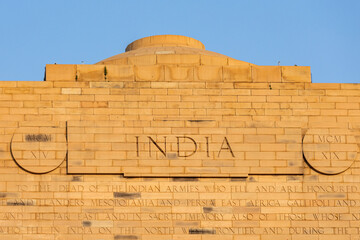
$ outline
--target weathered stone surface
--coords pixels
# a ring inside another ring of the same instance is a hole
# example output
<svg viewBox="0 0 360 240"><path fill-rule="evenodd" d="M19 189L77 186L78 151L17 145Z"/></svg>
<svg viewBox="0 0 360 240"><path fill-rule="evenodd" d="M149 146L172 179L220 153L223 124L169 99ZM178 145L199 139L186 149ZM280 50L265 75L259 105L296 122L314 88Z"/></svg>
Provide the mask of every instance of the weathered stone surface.
<svg viewBox="0 0 360 240"><path fill-rule="evenodd" d="M65 159L67 152L67 146L65 132L65 128L62 129L57 127L41 127L36 126L32 127L21 127L16 130L11 140L11 154L18 165L22 169L31 173L40 173L42 174L50 172L58 168Z"/></svg>
<svg viewBox="0 0 360 240"><path fill-rule="evenodd" d="M0 239L175 239L229 239L233 240L246 239L258 240L345 239L357 240L360 233L359 221L360 193L360 170L358 148L360 141L360 84L311 84L310 68L298 66L258 66L205 50L202 42L182 36L167 35L144 38L131 43L125 52L101 61L94 65L46 65L46 82L0 82Z"/></svg>
<svg viewBox="0 0 360 240"><path fill-rule="evenodd" d="M358 145L352 133L347 129L336 129L320 128L318 129L310 129L306 134L303 141L303 149L306 160L315 170L325 174L338 174L347 170L354 162L356 158L358 150Z"/></svg>

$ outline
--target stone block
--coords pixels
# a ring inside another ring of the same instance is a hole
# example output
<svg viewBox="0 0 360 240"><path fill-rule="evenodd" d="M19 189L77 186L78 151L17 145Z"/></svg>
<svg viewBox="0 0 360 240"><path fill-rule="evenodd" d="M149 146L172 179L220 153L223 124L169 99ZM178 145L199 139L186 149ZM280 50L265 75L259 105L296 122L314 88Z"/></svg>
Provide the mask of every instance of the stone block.
<svg viewBox="0 0 360 240"><path fill-rule="evenodd" d="M138 56L128 57L128 64L131 65L152 65L157 63L157 59L156 55L146 55L144 56Z"/></svg>
<svg viewBox="0 0 360 240"><path fill-rule="evenodd" d="M135 81L134 68L132 65L106 65L107 73L106 80L112 82L131 81Z"/></svg>
<svg viewBox="0 0 360 240"><path fill-rule="evenodd" d="M165 75L165 70L163 65L151 65L147 66L143 65L145 66L134 66L135 81L164 81Z"/></svg>
<svg viewBox="0 0 360 240"><path fill-rule="evenodd" d="M200 64L203 65L210 65L219 66L228 65L228 58L224 56L219 56L205 55L201 55L200 60L201 61Z"/></svg>
<svg viewBox="0 0 360 240"><path fill-rule="evenodd" d="M77 67L77 65L53 64L47 64L46 67L46 74L45 72L46 77L46 81L76 81Z"/></svg>
<svg viewBox="0 0 360 240"><path fill-rule="evenodd" d="M282 82L281 69L281 67L279 66L259 66L253 65L251 66L252 74L252 81L255 82L262 82L271 83L278 82ZM271 88L271 85L269 85L269 88Z"/></svg>
<svg viewBox="0 0 360 240"><path fill-rule="evenodd" d="M212 81L221 82L223 79L223 70L221 66L200 66L195 68L195 80L202 81Z"/></svg>
<svg viewBox="0 0 360 240"><path fill-rule="evenodd" d="M193 64L200 65L200 55L181 54L160 54L162 55L157 55L157 64L182 64L186 65L189 64Z"/></svg>
<svg viewBox="0 0 360 240"><path fill-rule="evenodd" d="M289 82L304 82L311 83L311 74L310 67L302 66L283 66L281 67L282 71L282 82L286 83Z"/></svg>
<svg viewBox="0 0 360 240"><path fill-rule="evenodd" d="M180 81L193 81L194 79L194 68L190 67L184 67L167 65L166 67L165 65L165 79L168 81L173 81L171 80Z"/></svg>
<svg viewBox="0 0 360 240"><path fill-rule="evenodd" d="M62 88L61 91L62 94L81 94L82 91L81 90L83 89L79 88Z"/></svg>
<svg viewBox="0 0 360 240"><path fill-rule="evenodd" d="M230 66L224 66L223 69L223 78L224 82L252 82L251 75L251 67L249 63L248 65Z"/></svg>

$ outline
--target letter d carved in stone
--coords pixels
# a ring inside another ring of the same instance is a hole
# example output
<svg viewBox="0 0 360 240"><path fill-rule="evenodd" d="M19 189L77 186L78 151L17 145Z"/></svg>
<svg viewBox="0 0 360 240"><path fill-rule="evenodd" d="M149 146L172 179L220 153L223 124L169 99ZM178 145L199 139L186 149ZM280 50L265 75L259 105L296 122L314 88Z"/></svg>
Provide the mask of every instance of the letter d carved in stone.
<svg viewBox="0 0 360 240"><path fill-rule="evenodd" d="M177 149L178 157L189 157L196 153L197 149L197 144L196 142L193 138L185 136L177 136ZM181 148L180 145L185 145L186 144L187 148L184 150L179 149ZM191 142L190 144L189 141L186 143L186 139L190 140ZM192 145L192 150L190 146L190 145ZM181 138L182 140L182 141L180 140Z"/></svg>

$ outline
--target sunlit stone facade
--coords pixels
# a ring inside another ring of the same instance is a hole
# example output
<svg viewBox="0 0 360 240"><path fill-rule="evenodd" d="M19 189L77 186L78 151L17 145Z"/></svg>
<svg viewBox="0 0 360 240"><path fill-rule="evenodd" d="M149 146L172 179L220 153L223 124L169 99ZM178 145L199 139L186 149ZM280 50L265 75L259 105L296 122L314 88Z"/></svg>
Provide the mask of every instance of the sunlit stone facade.
<svg viewBox="0 0 360 240"><path fill-rule="evenodd" d="M310 67L296 66L261 66L241 61L207 50L201 42L185 36L164 35L142 38L128 45L126 52L101 61L93 65L46 65L46 81L39 82L19 81L0 81L0 178L0 239L60 239L185 240L241 240L330 240L335 239L360 240L360 170L358 151L360 140L360 84L311 83Z"/></svg>

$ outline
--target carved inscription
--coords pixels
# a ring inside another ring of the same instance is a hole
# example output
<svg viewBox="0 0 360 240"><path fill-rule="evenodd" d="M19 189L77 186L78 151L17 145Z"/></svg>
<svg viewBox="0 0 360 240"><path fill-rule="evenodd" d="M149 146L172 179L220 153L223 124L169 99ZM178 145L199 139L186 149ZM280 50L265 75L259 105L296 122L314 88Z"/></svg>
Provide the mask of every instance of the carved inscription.
<svg viewBox="0 0 360 240"><path fill-rule="evenodd" d="M28 142L47 142L51 141L51 135L49 134L26 134L25 139Z"/></svg>
<svg viewBox="0 0 360 240"><path fill-rule="evenodd" d="M360 213L350 212L350 208L360 208L360 199L347 199L348 195L360 195L360 187L355 184L339 183L327 184L323 183L279 182L275 183L267 182L263 183L248 179L242 182L229 182L225 180L192 182L170 182L166 181L144 182L131 182L115 181L111 184L102 182L92 184L77 181L65 183L42 182L41 184L20 184L14 185L15 191L22 192L25 197L20 198L10 194L5 198L0 198L0 205L5 210L0 213L0 220L13 221L52 221L55 227L25 225L17 227L0 226L0 236L28 234L69 235L79 235L88 236L95 234L116 239L141 239L141 236L162 235L166 236L179 235L199 235L203 236L216 235L232 236L239 235L247 236L251 235L268 236L315 236L337 235L341 238L345 236L359 236L359 227L342 227L343 222L360 221ZM57 212L51 209L65 207L71 209L82 208L82 212L77 211ZM318 196L313 199L304 199L300 197L308 194ZM278 223L291 222L292 226L278 227ZM174 222L173 226L159 226L163 222ZM300 227L304 221L316 224ZM170 198L174 194L180 194L181 198ZM26 207L40 210L27 212ZM146 222L146 226L138 226L138 222ZM53 194L60 197L49 198L45 197ZM67 198L61 198L65 194L69 194ZM305 209L315 209L312 213ZM267 222L264 226L258 224L262 222ZM122 226L126 222L127 226Z"/></svg>
<svg viewBox="0 0 360 240"><path fill-rule="evenodd" d="M47 235L83 235L87 236L95 234L100 235L103 237L112 237L112 239L123 240L128 240L141 239L140 235L165 235L169 236L174 235L189 235L187 234L204 235L224 235L231 236L244 235L244 237L251 235L256 235L260 236L265 235L273 235L277 237L293 235L307 236L310 235L316 237L321 235L325 237L331 235L331 236L338 235L338 237L356 236L360 233L360 228L356 227L291 227L287 228L283 227L220 227L203 228L175 227L107 227L85 226L78 227L74 226L69 226L65 227L61 226L53 227L34 227L30 226L26 227L10 227L2 226L0 229L0 235L8 236L20 236L21 234L34 235L42 234ZM357 240L359 238L353 238Z"/></svg>
<svg viewBox="0 0 360 240"><path fill-rule="evenodd" d="M307 163L316 171L326 174L338 174L347 170L353 163L356 157L358 149L355 138L348 129L309 129L307 132L303 140L303 150Z"/></svg>
<svg viewBox="0 0 360 240"><path fill-rule="evenodd" d="M264 131L264 135L251 124L246 128L237 129L230 127L209 129L209 133L204 129L194 131L190 128L184 127L172 131L167 127L162 128L140 127L124 130L122 123L117 121L102 121L101 124L94 121L68 121L68 144L69 150L68 155L67 174L123 174L127 177L246 177L250 174L303 174L303 157L301 153L301 133L297 131L285 131L290 133L286 135L283 127L275 128L270 132ZM163 121L153 120L152 124L158 126L167 125Z"/></svg>
<svg viewBox="0 0 360 240"><path fill-rule="evenodd" d="M235 158L235 156L229 141L227 137L223 137L223 141L222 141L221 145L217 146L217 149L210 149L209 144L209 137L205 137L199 141L189 136L175 136L176 140L176 147L175 154L176 152L176 157L185 158L193 156L199 149L200 144L205 144L206 157L209 158L210 156L210 151L216 151L218 159L222 152L226 152L230 153L232 158ZM168 145L170 144L167 136L164 136L162 140L158 141L154 140L151 136L147 136L148 140L148 149L147 147L148 156L152 158L153 152L158 151L162 156L167 157L169 152L168 149L169 149ZM136 153L139 158L140 154L139 142L142 138L139 136L135 136L136 142L135 141L136 149Z"/></svg>
<svg viewBox="0 0 360 240"><path fill-rule="evenodd" d="M47 173L56 169L65 159L67 148L65 133L65 129L54 127L23 127L17 129L12 138L11 143L11 150L12 156L19 167L26 171L33 173Z"/></svg>

